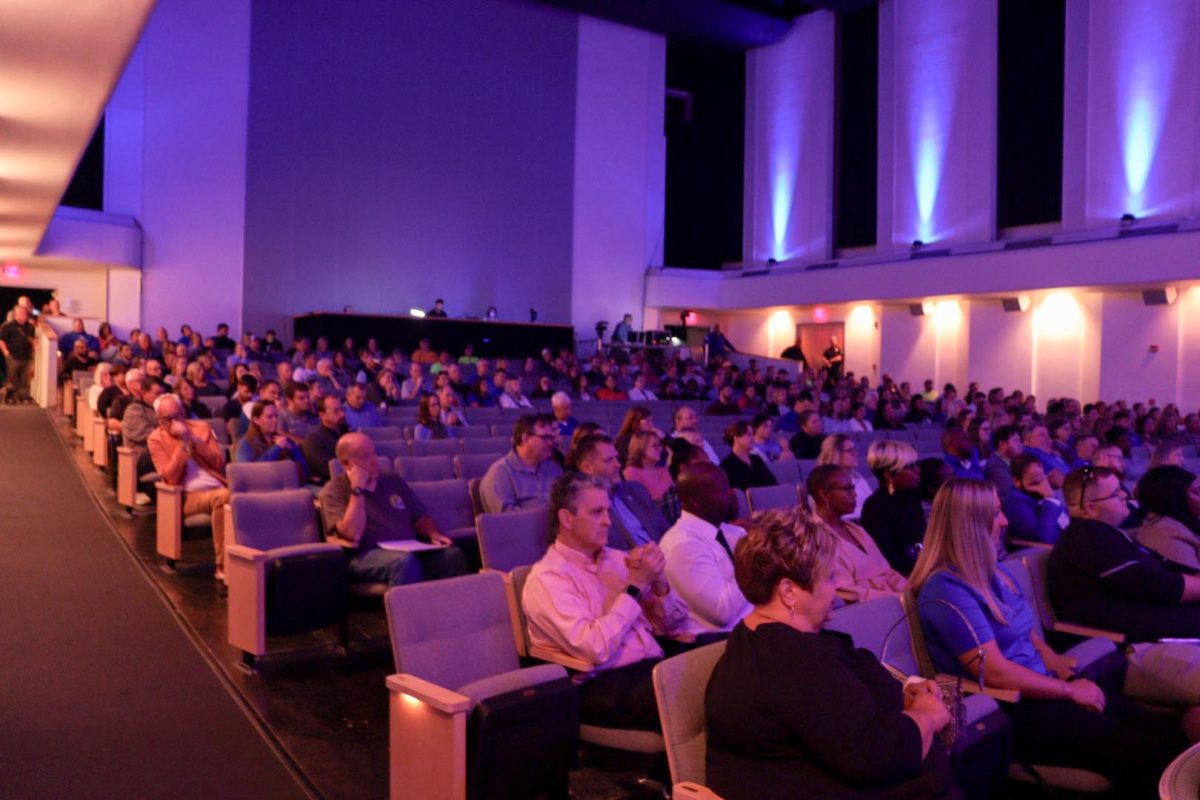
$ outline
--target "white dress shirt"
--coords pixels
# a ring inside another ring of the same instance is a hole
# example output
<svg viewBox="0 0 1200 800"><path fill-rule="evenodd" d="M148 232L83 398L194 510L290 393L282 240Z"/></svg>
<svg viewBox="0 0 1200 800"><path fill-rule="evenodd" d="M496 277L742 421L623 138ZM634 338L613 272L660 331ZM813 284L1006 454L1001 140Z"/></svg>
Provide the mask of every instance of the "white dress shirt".
<svg viewBox="0 0 1200 800"><path fill-rule="evenodd" d="M727 522L718 527L684 510L679 520L664 535L659 545L666 557L666 573L673 590L688 604L688 633L695 634L730 630L753 609L737 585L734 575L734 565L730 554L747 531ZM718 529L722 532L730 548L728 553L717 540Z"/></svg>
<svg viewBox="0 0 1200 800"><path fill-rule="evenodd" d="M625 591L630 582L625 553L605 547L594 558L556 541L531 571L523 590L522 603L526 614L531 645L556 650L592 663L595 671L609 670L650 658L662 658L663 652L653 635L676 635L685 630L688 619L686 606L672 591L660 598L650 588L637 601Z"/></svg>

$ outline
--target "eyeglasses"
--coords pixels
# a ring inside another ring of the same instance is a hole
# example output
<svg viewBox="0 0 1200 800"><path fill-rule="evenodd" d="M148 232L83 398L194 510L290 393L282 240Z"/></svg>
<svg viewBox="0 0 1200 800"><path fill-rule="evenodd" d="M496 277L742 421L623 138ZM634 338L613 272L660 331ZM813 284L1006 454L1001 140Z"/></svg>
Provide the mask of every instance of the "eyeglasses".
<svg viewBox="0 0 1200 800"><path fill-rule="evenodd" d="M1095 480L1095 469L1091 466L1086 466L1082 468L1082 479L1080 487L1079 502L1079 508L1082 509L1085 502L1086 491L1090 483Z"/></svg>

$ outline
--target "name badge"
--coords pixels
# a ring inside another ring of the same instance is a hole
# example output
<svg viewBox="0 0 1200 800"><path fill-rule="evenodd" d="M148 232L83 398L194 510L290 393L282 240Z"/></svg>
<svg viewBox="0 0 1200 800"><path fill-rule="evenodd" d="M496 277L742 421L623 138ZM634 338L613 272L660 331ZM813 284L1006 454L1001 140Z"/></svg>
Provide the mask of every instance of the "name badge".
<svg viewBox="0 0 1200 800"><path fill-rule="evenodd" d="M404 510L406 507L402 498L397 494L390 495L389 501L392 507L397 510Z"/></svg>

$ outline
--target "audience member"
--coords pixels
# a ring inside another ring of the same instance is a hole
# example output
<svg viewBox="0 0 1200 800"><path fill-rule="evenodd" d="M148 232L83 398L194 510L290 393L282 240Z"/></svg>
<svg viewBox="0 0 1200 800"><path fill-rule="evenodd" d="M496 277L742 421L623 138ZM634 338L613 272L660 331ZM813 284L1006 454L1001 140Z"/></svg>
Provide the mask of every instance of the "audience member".
<svg viewBox="0 0 1200 800"><path fill-rule="evenodd" d="M321 508L330 540L346 548L351 576L355 582L386 583L391 586L467 574L466 556L442 532L408 484L393 471L381 471L373 441L362 433L347 433L338 440L335 451L346 472L327 482L320 495ZM415 540L438 547L421 551L387 549L389 543Z"/></svg>
<svg viewBox="0 0 1200 800"><path fill-rule="evenodd" d="M934 683L921 681L902 687L869 651L855 648L849 636L821 630L829 617L835 595L834 543L830 533L802 510L761 513L735 551L737 584L754 609L731 633L723 655L715 667L706 692L707 786L727 800L797 797L959 798L946 752L933 736L951 720Z"/></svg>
<svg viewBox="0 0 1200 800"><path fill-rule="evenodd" d="M735 416L740 414L741 410L737 403L733 400L733 387L727 384L719 387L716 400L705 409L706 416Z"/></svg>
<svg viewBox="0 0 1200 800"><path fill-rule="evenodd" d="M937 671L953 674L968 673L997 688L1021 691L1021 700L1003 706L1014 727L1014 756L1018 762L1083 768L1107 775L1122 796L1150 797L1164 768L1187 745L1176 721L1141 708L1119 694L1124 668L1077 672L1075 660L1059 654L1046 645L1035 628L1036 619L1010 573L995 559L1005 519L995 492L986 482L959 478L946 483L935 500L926 543L910 580L918 595L918 609L928 648Z"/></svg>
<svg viewBox="0 0 1200 800"><path fill-rule="evenodd" d="M668 468L662 464L663 446L663 439L657 431L640 430L634 433L631 438L623 475L626 480L638 482L646 488L654 501L659 505L668 521L673 524L679 517L680 511L678 495Z"/></svg>
<svg viewBox="0 0 1200 800"><path fill-rule="evenodd" d="M366 399L366 388L364 384L358 383L351 383L347 388L345 394L345 407L344 411L347 426L350 431L357 431L363 428L378 428L386 426L384 420L377 407Z"/></svg>
<svg viewBox="0 0 1200 800"><path fill-rule="evenodd" d="M886 595L899 595L906 586L905 578L893 569L868 533L863 528L847 519L857 504L857 492L848 470L833 464L825 464L815 467L807 478L806 487L814 506L817 519L833 534L835 544L833 561L838 595L847 601L860 601Z"/></svg>
<svg viewBox="0 0 1200 800"><path fill-rule="evenodd" d="M798 416L798 430L789 442L789 448L797 459L811 460L819 457L824 438L823 429L823 422L819 413L812 409L801 412Z"/></svg>
<svg viewBox="0 0 1200 800"><path fill-rule="evenodd" d="M643 485L636 481L622 481L620 463L611 438L602 434L590 434L571 445L572 463L578 472L607 480L610 490L610 522L608 547L619 550L629 550L651 542L659 542L670 525Z"/></svg>
<svg viewBox="0 0 1200 800"><path fill-rule="evenodd" d="M1024 451L1019 429L1011 425L1002 425L993 432L993 451L985 465L984 470L986 477L993 485L1002 501L1013 488L1012 471L1012 460Z"/></svg>
<svg viewBox="0 0 1200 800"><path fill-rule="evenodd" d="M323 484L331 480L329 462L337 457L337 445L342 435L346 433L345 414L341 401L335 395L325 395L320 402L319 424L303 439L302 452L315 482Z"/></svg>
<svg viewBox="0 0 1200 800"><path fill-rule="evenodd" d="M284 390L286 405L279 410L279 419L278 428L279 432L290 437L299 443L321 424L319 418L312 410L311 396L308 387L304 384L293 381L286 384Z"/></svg>
<svg viewBox="0 0 1200 800"><path fill-rule="evenodd" d="M1045 544L1054 544L1068 524L1070 516L1057 499L1050 485L1041 462L1035 454L1023 453L1012 459L1011 481L1014 488L1006 495L1002 502L1003 513L1007 520L1007 539Z"/></svg>
<svg viewBox="0 0 1200 800"><path fill-rule="evenodd" d="M672 588L688 606L689 618L686 630L689 635L708 636L730 631L751 609L737 585L734 575L734 549L747 532L731 522L737 517L737 505L734 493L722 470L708 463L683 468L679 475L678 488L682 509L680 518L663 536L661 547L666 559L665 573Z"/></svg>
<svg viewBox="0 0 1200 800"><path fill-rule="evenodd" d="M640 431L647 431L658 432L653 423L651 410L647 406L637 405L629 408L623 419L614 441L618 456L622 463L626 463L628 459L629 444L633 435Z"/></svg>
<svg viewBox="0 0 1200 800"><path fill-rule="evenodd" d="M551 486L562 470L551 457L552 443L555 437L548 424L541 418L533 414L519 417L514 426L512 449L503 457L491 465L480 483L480 497L485 511L493 513L543 507L549 502Z"/></svg>
<svg viewBox="0 0 1200 800"><path fill-rule="evenodd" d="M212 413L208 406L201 402L197 397L194 386L187 378L181 378L175 383L174 394L179 398L184 409L184 415L186 419L212 419Z"/></svg>
<svg viewBox="0 0 1200 800"><path fill-rule="evenodd" d="M880 486L864 503L860 523L871 536L892 567L903 575L908 575L919 553L925 530L925 520L919 492L920 480L916 451L910 444L893 440L874 440L868 449L868 464Z"/></svg>
<svg viewBox="0 0 1200 800"><path fill-rule="evenodd" d="M780 437L775 436L775 420L768 412L761 412L754 415L750 421L752 432L752 451L768 464L779 460L783 453L783 445Z"/></svg>
<svg viewBox="0 0 1200 800"><path fill-rule="evenodd" d="M1168 465L1183 467L1184 461L1182 446L1176 441L1160 441L1153 449L1148 465L1150 469L1161 466Z"/></svg>
<svg viewBox="0 0 1200 800"><path fill-rule="evenodd" d="M1200 573L1200 482L1195 474L1179 466L1165 465L1151 468L1140 478L1137 488L1137 494L1144 517L1142 524L1132 533L1137 542L1155 552L1171 564L1175 564Z"/></svg>
<svg viewBox="0 0 1200 800"><path fill-rule="evenodd" d="M183 408L178 398L172 395L164 395L156 402L154 430L147 437L148 450L154 467L163 483L183 488L182 513L185 517L203 513L211 515L216 580L224 582L225 548L224 507L230 499L224 474L225 462L223 451L208 423L200 421L185 421Z"/></svg>
<svg viewBox="0 0 1200 800"><path fill-rule="evenodd" d="M720 466L733 488L743 490L755 487L777 485L778 481L767 464L754 450L754 434L750 423L744 420L737 420L725 431L725 440L732 450L721 462Z"/></svg>
<svg viewBox="0 0 1200 800"><path fill-rule="evenodd" d="M424 393L419 401L417 423L413 430L413 440L430 440L447 439L450 435L445 425L441 420L441 404L437 395Z"/></svg>
<svg viewBox="0 0 1200 800"><path fill-rule="evenodd" d="M984 468L979 462L973 445L967 432L961 429L950 429L943 433L941 440L945 463L949 465L954 476L979 480L985 480Z"/></svg>
<svg viewBox="0 0 1200 800"><path fill-rule="evenodd" d="M679 635L687 628L688 608L673 592L664 573L665 557L655 544L647 544L624 552L606 547L610 516L608 484L598 477L568 473L556 480L550 499L551 544L545 556L531 569L522 597L531 645L585 660L592 667L579 684L580 720L587 725L656 730L660 725L650 672L665 653L655 636Z"/></svg>
<svg viewBox="0 0 1200 800"><path fill-rule="evenodd" d="M522 379L518 377L509 377L504 384L504 390L498 397L498 404L501 408L509 410L528 409L533 409L533 403L522 393Z"/></svg>
<svg viewBox="0 0 1200 800"><path fill-rule="evenodd" d="M551 396L551 409L555 424L564 439L571 440L576 429L580 423L572 414L572 400L566 392L558 391Z"/></svg>
<svg viewBox="0 0 1200 800"><path fill-rule="evenodd" d="M855 500L854 508L846 515L846 519L857 521L861 518L863 506L873 491L869 483L859 470L858 448L853 438L843 432L825 437L817 461L818 465L835 465L843 469L854 488Z"/></svg>
<svg viewBox="0 0 1200 800"><path fill-rule="evenodd" d="M1065 476L1069 470L1068 466L1053 450L1051 440L1046 425L1034 423L1025 427L1023 431L1023 452L1034 455L1042 462L1047 478L1054 489L1061 489Z"/></svg>
<svg viewBox="0 0 1200 800"><path fill-rule="evenodd" d="M657 402L659 399L656 393L647 387L647 381L644 373L640 373L634 377L633 386L628 393L628 399L637 402Z"/></svg>
<svg viewBox="0 0 1200 800"><path fill-rule="evenodd" d="M278 433L279 416L276 404L272 401L261 401L255 404L246 433L238 440L234 455L234 461L240 463L290 460L295 463L301 485L309 481L309 468L300 446L293 439Z"/></svg>
<svg viewBox="0 0 1200 800"><path fill-rule="evenodd" d="M670 435L671 438L679 438L681 430L696 430L699 422L699 414L689 405L680 405L673 414L672 421L673 429ZM720 460L715 451L708 442L700 438L699 446L714 465L718 465Z"/></svg>
<svg viewBox="0 0 1200 800"><path fill-rule="evenodd" d="M1124 493L1116 474L1104 466L1073 470L1063 488L1072 520L1052 550L1047 566L1048 596L1060 620L1124 633L1130 642L1156 641L1161 638L1200 638L1200 577L1171 569L1161 556L1137 543L1127 532L1117 527L1129 515Z"/></svg>

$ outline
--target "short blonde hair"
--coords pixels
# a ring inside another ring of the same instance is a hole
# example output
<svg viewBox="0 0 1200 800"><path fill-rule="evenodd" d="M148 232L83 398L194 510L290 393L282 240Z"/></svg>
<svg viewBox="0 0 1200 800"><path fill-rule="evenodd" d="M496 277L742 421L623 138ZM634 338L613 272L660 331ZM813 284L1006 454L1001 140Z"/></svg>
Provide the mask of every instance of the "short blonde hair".
<svg viewBox="0 0 1200 800"><path fill-rule="evenodd" d="M868 467L882 481L882 475L899 471L917 462L918 454L915 448L908 443L894 440L883 440L877 439L870 444L868 452Z"/></svg>
<svg viewBox="0 0 1200 800"><path fill-rule="evenodd" d="M831 568L836 545L831 535L809 512L798 506L790 510L775 510L756 513L749 522L747 535L738 542L734 555L736 581L744 596L755 606L768 603L780 581L786 577L809 593Z"/></svg>

